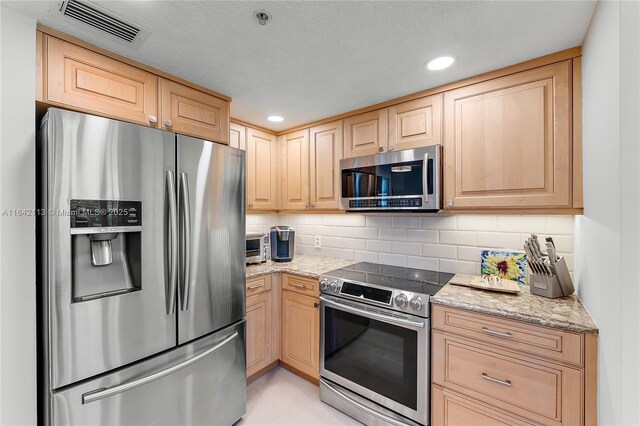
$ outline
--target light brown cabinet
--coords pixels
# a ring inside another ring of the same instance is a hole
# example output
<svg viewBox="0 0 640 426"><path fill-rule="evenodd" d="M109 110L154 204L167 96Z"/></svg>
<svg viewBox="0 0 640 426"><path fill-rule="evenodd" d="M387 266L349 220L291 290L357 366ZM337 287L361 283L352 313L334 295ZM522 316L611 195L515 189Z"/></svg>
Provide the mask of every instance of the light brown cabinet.
<svg viewBox="0 0 640 426"><path fill-rule="evenodd" d="M595 336L587 333L578 333L550 328L439 305L432 305L432 424L528 424L579 425L590 424L594 419L591 388L595 386L594 366Z"/></svg>
<svg viewBox="0 0 640 426"><path fill-rule="evenodd" d="M442 144L442 94L435 95L406 102L388 107L388 151L400 150L420 147L439 144Z"/></svg>
<svg viewBox="0 0 640 426"><path fill-rule="evenodd" d="M309 168L310 178L310 207L314 209L321 209L336 210L340 207L341 189L341 180L340 161L343 157L343 121L335 121L310 128Z"/></svg>
<svg viewBox="0 0 640 426"><path fill-rule="evenodd" d="M247 126L246 136L247 156L246 181L247 179L247 203L248 211L255 210L276 210L277 206L277 151L276 136Z"/></svg>
<svg viewBox="0 0 640 426"><path fill-rule="evenodd" d="M161 128L179 133L213 141L224 143L229 143L229 103L223 100L173 81L165 79L160 79L160 96L161 104L159 122Z"/></svg>
<svg viewBox="0 0 640 426"><path fill-rule="evenodd" d="M387 109L381 109L349 117L344 119L344 158L356 157L361 156L375 154L386 151L387 147Z"/></svg>
<svg viewBox="0 0 640 426"><path fill-rule="evenodd" d="M40 100L48 104L61 106L80 111L155 127L157 122L158 108L158 77L150 73L116 60L53 37L45 36L43 49L46 53L46 75L40 76L44 81Z"/></svg>
<svg viewBox="0 0 640 426"><path fill-rule="evenodd" d="M279 169L281 182L280 203L280 209L287 210L300 210L309 208L309 130L305 129L299 131L287 134L282 136L280 147L281 153L280 158L281 160Z"/></svg>
<svg viewBox="0 0 640 426"><path fill-rule="evenodd" d="M272 292L270 291L253 296L247 298L246 307L246 350L247 378L267 367L273 362L272 355L273 317L272 311L273 307Z"/></svg>
<svg viewBox="0 0 640 426"><path fill-rule="evenodd" d="M320 326L319 311L319 294L316 289L317 285L313 284L315 280L285 274L283 278L281 338L281 361L289 367L303 373L310 378L315 380L319 379L319 330Z"/></svg>
<svg viewBox="0 0 640 426"><path fill-rule="evenodd" d="M231 122L230 127L229 146L240 149L246 151L246 127L239 124Z"/></svg>
<svg viewBox="0 0 640 426"><path fill-rule="evenodd" d="M572 204L571 76L569 60L447 91L444 95L444 120L445 132L444 155L444 204L446 209L513 208L570 208Z"/></svg>

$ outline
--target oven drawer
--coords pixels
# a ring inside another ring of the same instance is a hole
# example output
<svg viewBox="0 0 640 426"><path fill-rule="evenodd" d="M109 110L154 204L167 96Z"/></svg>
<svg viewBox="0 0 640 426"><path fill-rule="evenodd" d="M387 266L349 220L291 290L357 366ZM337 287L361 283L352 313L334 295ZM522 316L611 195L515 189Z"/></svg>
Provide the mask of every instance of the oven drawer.
<svg viewBox="0 0 640 426"><path fill-rule="evenodd" d="M252 278L246 280L246 297L250 297L256 295L272 290L272 278L270 273L266 275L260 276Z"/></svg>
<svg viewBox="0 0 640 426"><path fill-rule="evenodd" d="M308 278L289 274L284 274L282 282L282 289L314 297L319 297L319 283L317 279Z"/></svg>
<svg viewBox="0 0 640 426"><path fill-rule="evenodd" d="M581 401L582 375L581 370L538 360L501 349L448 334L433 331L432 366L433 383L456 391L492 405L501 407L509 411L540 423L577 425L582 423L581 412Z"/></svg>
<svg viewBox="0 0 640 426"><path fill-rule="evenodd" d="M492 316L441 306L433 304L432 313L432 328L460 335L534 355L537 355L581 366L583 365L583 335L566 331L528 324L512 320L507 320Z"/></svg>

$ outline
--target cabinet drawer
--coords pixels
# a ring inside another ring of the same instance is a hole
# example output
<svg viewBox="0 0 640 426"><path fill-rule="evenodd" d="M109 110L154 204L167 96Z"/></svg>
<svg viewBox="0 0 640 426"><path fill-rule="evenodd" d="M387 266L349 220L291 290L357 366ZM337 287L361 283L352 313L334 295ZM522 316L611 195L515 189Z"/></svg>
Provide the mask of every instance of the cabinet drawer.
<svg viewBox="0 0 640 426"><path fill-rule="evenodd" d="M535 425L535 423L526 420L512 415L498 408L478 402L451 391L447 389L443 389L437 386L432 386L432 411L431 424L441 426L484 426L513 425L524 426Z"/></svg>
<svg viewBox="0 0 640 426"><path fill-rule="evenodd" d="M45 89L47 102L63 105L67 108L74 109L145 125L156 126L157 107L158 79L155 75L121 62L52 37L46 36L46 82Z"/></svg>
<svg viewBox="0 0 640 426"><path fill-rule="evenodd" d="M284 274L283 278L282 285L283 290L287 290L315 297L319 297L319 283L317 279L313 279L289 274Z"/></svg>
<svg viewBox="0 0 640 426"><path fill-rule="evenodd" d="M247 279L246 284L246 298L269 291L272 289L272 279L270 274L265 275L253 278Z"/></svg>
<svg viewBox="0 0 640 426"><path fill-rule="evenodd" d="M528 353L579 365L583 365L583 335L555 329L527 324L520 322L443 306L433 305L432 327L443 331L457 334Z"/></svg>
<svg viewBox="0 0 640 426"><path fill-rule="evenodd" d="M577 425L582 423L581 407L582 395L582 377L581 370L537 360L532 358L515 354L489 345L485 345L451 335L434 331L432 347L432 367L433 383L453 390L490 404L498 406L514 413L541 423Z"/></svg>

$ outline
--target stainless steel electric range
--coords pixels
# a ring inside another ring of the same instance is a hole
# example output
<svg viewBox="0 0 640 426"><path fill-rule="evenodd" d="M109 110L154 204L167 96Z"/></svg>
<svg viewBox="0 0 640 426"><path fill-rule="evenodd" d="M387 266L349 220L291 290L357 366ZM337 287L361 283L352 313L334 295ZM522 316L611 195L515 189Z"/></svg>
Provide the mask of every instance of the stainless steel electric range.
<svg viewBox="0 0 640 426"><path fill-rule="evenodd" d="M325 402L366 424L429 425L430 297L435 294L452 278L453 274L362 262L329 272L320 277L321 298L320 397Z"/></svg>

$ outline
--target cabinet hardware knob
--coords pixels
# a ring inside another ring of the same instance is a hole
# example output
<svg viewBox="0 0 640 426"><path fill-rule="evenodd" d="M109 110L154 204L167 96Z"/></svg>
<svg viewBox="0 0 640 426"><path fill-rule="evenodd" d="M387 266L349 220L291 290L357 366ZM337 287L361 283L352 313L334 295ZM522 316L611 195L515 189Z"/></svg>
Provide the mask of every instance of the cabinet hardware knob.
<svg viewBox="0 0 640 426"><path fill-rule="evenodd" d="M379 147L378 150L379 152L383 152L384 150L384 148L383 147Z"/></svg>
<svg viewBox="0 0 640 426"><path fill-rule="evenodd" d="M315 302L314 304L314 308L318 308L319 307L319 303Z"/></svg>
<svg viewBox="0 0 640 426"><path fill-rule="evenodd" d="M252 203L248 205L249 208L253 208L253 204Z"/></svg>
<svg viewBox="0 0 640 426"><path fill-rule="evenodd" d="M389 147L389 151L393 151L395 148L396 147L392 145L390 146Z"/></svg>
<svg viewBox="0 0 640 426"><path fill-rule="evenodd" d="M168 119L164 121L164 125L167 127L171 127L172 125L172 121Z"/></svg>
<svg viewBox="0 0 640 426"><path fill-rule="evenodd" d="M151 123L156 123L157 121L157 117L152 115L148 117L148 121Z"/></svg>
<svg viewBox="0 0 640 426"><path fill-rule="evenodd" d="M453 200L449 199L447 201L447 206L453 206Z"/></svg>

